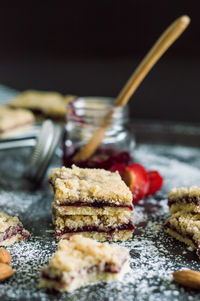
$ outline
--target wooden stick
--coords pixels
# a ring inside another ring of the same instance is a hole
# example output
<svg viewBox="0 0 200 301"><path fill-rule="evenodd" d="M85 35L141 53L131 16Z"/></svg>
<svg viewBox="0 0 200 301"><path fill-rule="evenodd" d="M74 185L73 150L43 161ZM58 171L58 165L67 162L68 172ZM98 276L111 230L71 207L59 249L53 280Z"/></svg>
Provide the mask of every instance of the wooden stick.
<svg viewBox="0 0 200 301"><path fill-rule="evenodd" d="M176 40L180 36L190 23L190 18L185 15L179 18L172 23L164 32L156 42L142 61L136 69L124 87L119 94L114 103L114 106L122 106L126 105L132 95L145 77L155 64L166 51ZM110 109L110 111L106 115L104 119L104 123L99 129L95 130L91 138L87 143L73 158L74 161L84 160L89 158L96 150L102 141L105 137L105 132L110 126L109 122L106 122L107 118L111 117L114 109Z"/></svg>

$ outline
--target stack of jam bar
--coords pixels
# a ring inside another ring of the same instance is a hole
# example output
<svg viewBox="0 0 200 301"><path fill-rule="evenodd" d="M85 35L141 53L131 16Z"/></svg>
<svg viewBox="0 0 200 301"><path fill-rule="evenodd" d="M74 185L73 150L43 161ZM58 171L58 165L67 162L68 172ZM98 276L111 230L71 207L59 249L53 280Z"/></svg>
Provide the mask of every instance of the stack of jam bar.
<svg viewBox="0 0 200 301"><path fill-rule="evenodd" d="M134 228L133 223L133 214L132 193L122 180L118 172L114 173L103 169L93 169L79 168L74 165L70 168L55 168L49 176L49 180L54 196L54 200L52 204L52 208L53 222L55 226L56 237L59 239L64 238L68 239L74 234L80 234L86 237L93 238L99 241L122 241L131 239Z"/></svg>
<svg viewBox="0 0 200 301"><path fill-rule="evenodd" d="M166 222L164 226L167 228L167 232L172 236L178 240L183 242L192 248L197 250L197 255L200 256L200 187L192 186L188 188L184 187L178 188L173 188L170 192L168 196L168 202L170 213L172 214Z"/></svg>

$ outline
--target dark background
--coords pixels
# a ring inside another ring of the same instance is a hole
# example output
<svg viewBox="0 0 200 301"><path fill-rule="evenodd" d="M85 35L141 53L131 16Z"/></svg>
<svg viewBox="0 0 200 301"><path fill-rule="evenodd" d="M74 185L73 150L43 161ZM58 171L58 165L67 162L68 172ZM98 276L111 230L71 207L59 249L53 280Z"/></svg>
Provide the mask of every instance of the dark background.
<svg viewBox="0 0 200 301"><path fill-rule="evenodd" d="M166 53L146 78L130 101L132 118L141 118L195 122L200 122L199 112L200 108L200 22L198 1L181 1L115 0L93 0L65 1L0 1L0 82L11 87L22 91L26 89L53 90L68 94L104 96L116 96L137 65L166 27L179 16L187 13L191 18L192 22L185 32Z"/></svg>

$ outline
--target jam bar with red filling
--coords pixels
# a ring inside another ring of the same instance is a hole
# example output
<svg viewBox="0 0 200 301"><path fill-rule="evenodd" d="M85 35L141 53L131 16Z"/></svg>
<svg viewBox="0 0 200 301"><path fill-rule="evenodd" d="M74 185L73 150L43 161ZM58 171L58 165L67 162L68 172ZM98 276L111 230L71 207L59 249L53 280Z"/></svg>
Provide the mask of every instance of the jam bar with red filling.
<svg viewBox="0 0 200 301"><path fill-rule="evenodd" d="M110 245L106 243L100 243L94 240L78 235L74 235L68 240L61 240L58 245L57 251L50 260L48 266L42 268L40 279L40 288L44 288L53 289L64 292L70 292L82 286L85 286L91 283L102 282L110 282L116 280L120 280L127 270L129 266L129 251L125 248L115 244Z"/></svg>
<svg viewBox="0 0 200 301"><path fill-rule="evenodd" d="M52 207L53 221L56 227L56 234L57 238L67 238L76 233L80 233L85 236L101 241L109 240L116 241L131 239L134 228L132 220L133 216L132 193L122 180L118 172L113 173L102 169L91 169L79 168L74 165L70 168L56 168L49 176L49 181L51 185L54 196L54 200Z"/></svg>
<svg viewBox="0 0 200 301"><path fill-rule="evenodd" d="M30 233L26 230L24 229L22 224L17 217L12 217L0 212L0 246L9 246L15 243L15 242L19 242L29 237L30 237Z"/></svg>
<svg viewBox="0 0 200 301"><path fill-rule="evenodd" d="M168 234L180 241L183 242L189 246L194 250L196 249L197 250L197 254L200 258L200 214L186 213L182 212L184 211L179 211L172 215L166 222L164 226L167 230Z"/></svg>
<svg viewBox="0 0 200 301"><path fill-rule="evenodd" d="M196 186L190 186L192 187L187 187L173 188L168 195L168 200L169 210L172 215L168 219L164 225L167 230L168 234L180 241L183 242L192 248L197 250L197 255L200 256L200 188Z"/></svg>
<svg viewBox="0 0 200 301"><path fill-rule="evenodd" d="M178 211L191 212L196 213L200 213L200 188L196 186L192 186L187 188L188 187L173 188L170 192L168 196L168 203L170 211L172 214Z"/></svg>

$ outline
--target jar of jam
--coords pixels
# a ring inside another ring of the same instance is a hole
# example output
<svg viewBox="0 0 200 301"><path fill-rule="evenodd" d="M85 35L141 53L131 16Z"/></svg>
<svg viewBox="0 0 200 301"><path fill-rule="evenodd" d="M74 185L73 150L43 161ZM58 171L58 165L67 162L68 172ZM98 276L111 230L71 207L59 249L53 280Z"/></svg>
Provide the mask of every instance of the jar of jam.
<svg viewBox="0 0 200 301"><path fill-rule="evenodd" d="M113 105L114 99L101 97L86 97L84 98L78 98L69 103L67 113L67 122L65 128L63 143L63 165L70 168L73 163L82 168L100 168L109 169L113 166L119 163L127 165L132 161L131 155L135 145L135 139L129 128L130 121L129 116L128 106L120 107L114 107L112 117L105 122L109 122L107 129L105 133L105 137L93 155L88 159L77 161L73 159L74 155L85 145L92 136L94 131L101 126L105 119L104 118L106 114Z"/></svg>

